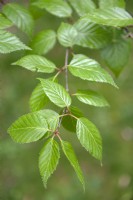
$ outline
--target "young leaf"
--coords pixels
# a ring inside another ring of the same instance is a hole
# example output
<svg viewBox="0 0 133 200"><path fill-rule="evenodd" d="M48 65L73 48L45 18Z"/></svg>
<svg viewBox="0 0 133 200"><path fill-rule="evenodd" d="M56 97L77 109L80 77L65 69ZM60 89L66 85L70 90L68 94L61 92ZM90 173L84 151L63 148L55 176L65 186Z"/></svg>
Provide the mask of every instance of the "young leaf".
<svg viewBox="0 0 133 200"><path fill-rule="evenodd" d="M57 166L60 156L59 147L58 143L53 139L49 139L45 144L40 153L39 160L39 166L40 174L42 178L45 188L47 184L47 182L48 180L51 175L55 170Z"/></svg>
<svg viewBox="0 0 133 200"><path fill-rule="evenodd" d="M30 113L22 116L17 120L9 127L8 132L14 141L20 143L27 143L34 142L38 140L43 137L48 130L48 126L47 122L43 116L42 116L40 112L36 112L34 113Z"/></svg>
<svg viewBox="0 0 133 200"><path fill-rule="evenodd" d="M29 55L22 57L22 58L14 63L12 64L14 65L18 65L27 69L31 71L36 72L34 71L45 73L50 73L54 72L56 67L55 64L48 60L44 57L37 55Z"/></svg>
<svg viewBox="0 0 133 200"><path fill-rule="evenodd" d="M34 21L31 15L27 9L20 5L15 3L10 3L6 4L3 8L3 12L7 17L9 19L19 28L24 32L30 36L31 36L33 32L34 22Z"/></svg>
<svg viewBox="0 0 133 200"><path fill-rule="evenodd" d="M70 17L72 13L72 9L71 8L68 4L68 3L62 0L38 0L32 4L42 9L44 8L45 9L50 13L56 16L61 17Z"/></svg>
<svg viewBox="0 0 133 200"><path fill-rule="evenodd" d="M8 27L12 26L12 22L10 21L5 17L1 14L0 15L0 29L10 28Z"/></svg>
<svg viewBox="0 0 133 200"><path fill-rule="evenodd" d="M117 87L112 78L104 69L100 67L99 63L98 63L94 60L91 59L86 56L81 54L77 54L76 56L75 54L72 60L68 66L69 71L75 76L76 76L84 80L94 81L99 82L108 83L116 87Z"/></svg>
<svg viewBox="0 0 133 200"><path fill-rule="evenodd" d="M65 129L67 130L75 133L76 131L76 124L77 120L73 117L68 115L69 116L64 116L62 120L62 124ZM69 108L70 113L76 117L79 118L79 117L83 117L83 113L79 110L79 108L71 106Z"/></svg>
<svg viewBox="0 0 133 200"><path fill-rule="evenodd" d="M82 16L88 13L93 12L93 11L96 7L95 3L91 0L87 0L81 1L83 0L79 1L81 0L69 0L70 3L75 10L79 16Z"/></svg>
<svg viewBox="0 0 133 200"><path fill-rule="evenodd" d="M109 43L111 38L111 31L110 29L94 23L89 20L83 20L79 19L74 25L78 33L77 40L76 38L75 44L79 45L79 46L91 48L98 49L103 47Z"/></svg>
<svg viewBox="0 0 133 200"><path fill-rule="evenodd" d="M114 7L118 7L125 8L125 0L107 0L109 1L105 0L99 0L99 4L101 8L107 8Z"/></svg>
<svg viewBox="0 0 133 200"><path fill-rule="evenodd" d="M97 159L102 160L102 140L99 132L95 125L87 119L82 117L77 120L76 133L79 140L81 144L86 150L90 152L90 154L96 158Z"/></svg>
<svg viewBox="0 0 133 200"><path fill-rule="evenodd" d="M69 95L66 91L65 88L63 88L60 84L56 83L55 83L52 81L47 80L43 79L39 79L41 82L43 89L45 93L54 104L60 107L69 107L71 103L71 99Z"/></svg>
<svg viewBox="0 0 133 200"><path fill-rule="evenodd" d="M48 125L48 129L53 132L57 129L59 121L59 114L52 110L47 109L39 111L40 112L40 116L41 114L45 120L46 120Z"/></svg>
<svg viewBox="0 0 133 200"><path fill-rule="evenodd" d="M30 50L30 48L21 42L16 36L11 33L1 30L0 31L0 53L8 53L18 50Z"/></svg>
<svg viewBox="0 0 133 200"><path fill-rule="evenodd" d="M30 103L30 108L32 112L38 111L44 108L49 101L49 100L46 94L45 94L41 84L39 83L35 88L32 93L30 98L29 105ZM53 77L50 77L49 80L53 80ZM55 79L54 82L57 82L57 79Z"/></svg>
<svg viewBox="0 0 133 200"><path fill-rule="evenodd" d="M75 30L74 26L71 25L66 23L62 23L59 28L57 33L58 39L61 45L65 47L71 47L75 44L77 37L78 33L76 29Z"/></svg>
<svg viewBox="0 0 133 200"><path fill-rule="evenodd" d="M69 142L65 141L62 140L61 143L62 148L65 155L74 169L77 175L79 180L83 186L83 189L85 189L84 177L83 176L82 171L80 167L76 156L72 146Z"/></svg>
<svg viewBox="0 0 133 200"><path fill-rule="evenodd" d="M116 75L119 75L122 69L123 69L127 62L130 54L130 41L125 38L118 32L113 40L101 51L101 55L103 59L104 59L106 63L110 68Z"/></svg>
<svg viewBox="0 0 133 200"><path fill-rule="evenodd" d="M44 92L44 91L41 84L38 84L33 91L31 95L29 103L30 103L30 108L32 112L34 112L42 109L47 104L48 100L48 98Z"/></svg>
<svg viewBox="0 0 133 200"><path fill-rule="evenodd" d="M79 100L80 101L86 104L92 105L93 106L102 107L109 106L109 105L105 98L97 93L97 92L92 91L88 90L78 90L76 94L74 94Z"/></svg>
<svg viewBox="0 0 133 200"><path fill-rule="evenodd" d="M34 53L37 54L41 55L44 54L48 53L54 46L56 42L56 33L52 30L45 30L40 32L33 38L33 39L31 43L31 48L32 48Z"/></svg>
<svg viewBox="0 0 133 200"><path fill-rule="evenodd" d="M123 9L122 8L114 7L113 8L99 9L98 9L92 13L91 14L87 14L87 15L83 17L83 19L88 21L89 20L98 24L107 25L107 26L122 27L126 26L131 25L133 24L133 19L131 15Z"/></svg>

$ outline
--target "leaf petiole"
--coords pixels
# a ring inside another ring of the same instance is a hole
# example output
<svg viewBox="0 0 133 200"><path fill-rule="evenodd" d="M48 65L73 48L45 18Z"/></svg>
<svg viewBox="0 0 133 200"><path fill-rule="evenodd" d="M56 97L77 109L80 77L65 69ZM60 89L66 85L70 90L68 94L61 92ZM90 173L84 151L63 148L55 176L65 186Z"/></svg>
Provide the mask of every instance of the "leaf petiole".
<svg viewBox="0 0 133 200"><path fill-rule="evenodd" d="M53 78L53 81L56 79L61 72L62 71L58 71Z"/></svg>

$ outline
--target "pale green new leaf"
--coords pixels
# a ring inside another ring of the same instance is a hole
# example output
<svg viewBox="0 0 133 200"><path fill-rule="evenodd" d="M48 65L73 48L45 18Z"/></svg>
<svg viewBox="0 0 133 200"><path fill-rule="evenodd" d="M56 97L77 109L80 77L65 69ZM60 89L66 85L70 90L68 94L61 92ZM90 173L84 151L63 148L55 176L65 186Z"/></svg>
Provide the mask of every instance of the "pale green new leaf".
<svg viewBox="0 0 133 200"><path fill-rule="evenodd" d="M110 43L109 45L104 48L101 52L101 55L103 59L104 59L106 63L110 68L116 75L120 75L119 74L127 63L129 58L130 52L130 44L129 40L128 40L118 32L117 34L118 34Z"/></svg>
<svg viewBox="0 0 133 200"><path fill-rule="evenodd" d="M30 108L32 112L37 111L43 109L46 104L47 104L48 100L48 98L44 92L44 91L41 84L38 84L33 91L31 95L29 103L30 103Z"/></svg>
<svg viewBox="0 0 133 200"><path fill-rule="evenodd" d="M56 168L59 161L60 156L59 147L58 143L53 139L49 139L44 145L44 146L41 151L40 153L39 160L39 166L40 174L41 176L45 187L47 186L47 182L50 176L52 175Z"/></svg>
<svg viewBox="0 0 133 200"><path fill-rule="evenodd" d="M24 44L14 35L12 33L1 30L0 31L0 53L8 53L19 50L30 50L30 48Z"/></svg>
<svg viewBox="0 0 133 200"><path fill-rule="evenodd" d="M31 95L30 100L29 102L31 111L34 112L40 110L44 108L44 106L46 106L49 101L49 100L46 94L45 94L41 84L38 84L33 91ZM52 76L49 80L53 80L53 78ZM53 81L57 82L57 79L56 79Z"/></svg>
<svg viewBox="0 0 133 200"><path fill-rule="evenodd" d="M22 57L22 58L14 63L12 64L14 65L18 65L27 69L31 71L36 72L34 71L45 73L50 73L54 72L56 68L55 64L44 57L43 56L35 55L29 55Z"/></svg>
<svg viewBox="0 0 133 200"><path fill-rule="evenodd" d="M68 66L69 71L75 76L76 76L84 80L86 80L98 82L108 83L116 87L117 87L112 78L108 73L108 72L103 69L99 64L99 63L94 60L89 58L86 56L81 54L77 54L76 56L75 54L72 60Z"/></svg>
<svg viewBox="0 0 133 200"><path fill-rule="evenodd" d="M58 39L61 45L65 47L72 47L75 43L77 39L78 32L77 31L74 27L74 26L71 25L66 23L61 23L60 27L59 28L57 33Z"/></svg>
<svg viewBox="0 0 133 200"><path fill-rule="evenodd" d="M52 30L46 30L39 32L33 39L31 43L31 47L34 53L37 54L41 55L44 54L48 53L54 46L56 42L56 33Z"/></svg>
<svg viewBox="0 0 133 200"><path fill-rule="evenodd" d="M34 142L38 140L43 137L48 130L48 126L47 122L43 116L42 116L40 112L33 112L35 113L30 113L22 116L17 120L9 127L8 132L14 141L20 143L27 143Z"/></svg>
<svg viewBox="0 0 133 200"><path fill-rule="evenodd" d="M45 9L50 13L56 16L61 17L70 17L72 13L72 9L71 8L68 4L68 3L62 0L38 0L32 4L42 9L44 8Z"/></svg>
<svg viewBox="0 0 133 200"><path fill-rule="evenodd" d="M0 29L3 29L8 28L12 26L12 22L5 17L1 14L0 15Z"/></svg>
<svg viewBox="0 0 133 200"><path fill-rule="evenodd" d="M88 151L89 151L89 153L97 159L102 160L102 140L99 132L95 125L87 119L82 117L77 120L76 133L79 140L82 146Z"/></svg>
<svg viewBox="0 0 133 200"><path fill-rule="evenodd" d="M71 100L70 96L67 92L64 87L63 87L59 84L49 80L43 79L39 79L41 82L43 89L45 93L54 104L60 107L69 107L71 104Z"/></svg>
<svg viewBox="0 0 133 200"><path fill-rule="evenodd" d="M133 25L133 19L131 15L123 9L118 7L112 7L114 8L98 9L92 13L91 14L87 14L87 15L83 17L83 19L88 21L89 20L90 20L95 23L104 25L118 27L122 27L130 25Z"/></svg>
<svg viewBox="0 0 133 200"><path fill-rule="evenodd" d="M76 44L83 47L93 48L98 49L103 47L109 43L110 41L111 35L111 31L110 29L97 24L90 21L91 20L87 20L79 19L74 25L74 26L78 33L78 35L75 41L75 45Z"/></svg>
<svg viewBox="0 0 133 200"><path fill-rule="evenodd" d="M99 0L99 4L101 8L105 8L116 7L120 7L125 8L125 0Z"/></svg>
<svg viewBox="0 0 133 200"><path fill-rule="evenodd" d="M96 92L89 90L78 90L76 94L74 94L78 99L80 101L86 104L93 105L91 106L104 107L109 106L109 105L106 99L101 95Z"/></svg>
<svg viewBox="0 0 133 200"><path fill-rule="evenodd" d="M74 169L77 175L79 180L83 186L83 189L85 189L84 177L83 176L82 171L80 167L76 156L72 146L69 142L61 140L61 145L64 153L67 158Z"/></svg>
<svg viewBox="0 0 133 200"><path fill-rule="evenodd" d="M91 0L69 0L70 3L75 10L79 16L82 16L88 13L93 12L93 11L96 7L95 3Z"/></svg>
<svg viewBox="0 0 133 200"><path fill-rule="evenodd" d="M3 8L3 12L7 17L9 19L19 28L24 32L30 36L31 34L32 36L34 25L34 21L31 14L30 13L27 9L20 5L15 3L10 3L6 4Z"/></svg>
<svg viewBox="0 0 133 200"><path fill-rule="evenodd" d="M41 114L45 119L46 120L48 125L48 129L53 132L57 129L59 121L59 114L52 110L46 109L39 111L40 112L40 116Z"/></svg>

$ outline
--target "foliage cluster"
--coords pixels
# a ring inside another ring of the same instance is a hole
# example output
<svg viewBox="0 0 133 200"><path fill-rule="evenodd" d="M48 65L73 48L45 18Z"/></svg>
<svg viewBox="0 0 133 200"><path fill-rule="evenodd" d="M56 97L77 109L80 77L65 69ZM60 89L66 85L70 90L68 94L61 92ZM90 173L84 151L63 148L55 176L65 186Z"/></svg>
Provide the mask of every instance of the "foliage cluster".
<svg viewBox="0 0 133 200"><path fill-rule="evenodd" d="M12 64L17 65L33 72L50 74L50 78L38 78L39 83L33 91L29 102L31 112L19 118L9 127L8 132L14 141L20 143L26 143L35 142L39 140L46 140L39 157L39 167L41 176L45 187L49 178L56 168L60 157L60 145L68 160L74 169L80 181L85 189L83 174L72 146L68 141L64 141L60 130L62 126L71 132L75 132L80 143L91 155L102 162L102 140L99 131L93 123L85 117L79 109L73 105L73 98L77 98L81 102L90 106L103 107L110 106L107 101L98 91L90 89L86 90L83 88L77 89L75 83L75 93L70 92L68 75L70 74L85 81L95 82L109 84L116 88L118 88L112 77L97 61L82 54L78 54L74 52L74 47L77 45L81 47L98 50L103 59L115 75L119 74L126 63L130 53L130 43L127 32L128 28L133 25L133 18L125 9L125 4L124 0L111 0L107 2L106 0L99 0L98 5L91 0L86 0L82 1L74 0L65 1L61 0L31 0L27 8L15 3L8 3L2 6L2 10L0 14L0 53L8 53L19 50L26 50L24 56ZM33 34L35 25L35 14L39 9L44 9L51 14L62 19L62 21L56 33L53 29L43 30L35 35ZM66 50L63 66L59 67L45 56L55 45L57 41ZM12 33L11 27L15 25L30 38L29 46L25 45L16 35ZM46 108L49 101L61 109L59 113ZM60 75L64 76L65 82L65 86L57 80Z"/></svg>

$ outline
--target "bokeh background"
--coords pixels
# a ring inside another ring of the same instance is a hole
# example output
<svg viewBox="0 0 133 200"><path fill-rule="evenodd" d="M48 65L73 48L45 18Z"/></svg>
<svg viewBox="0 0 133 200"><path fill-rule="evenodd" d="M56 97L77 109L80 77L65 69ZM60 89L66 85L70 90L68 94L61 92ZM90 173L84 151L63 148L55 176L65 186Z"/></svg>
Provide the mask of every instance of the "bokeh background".
<svg viewBox="0 0 133 200"><path fill-rule="evenodd" d="M29 112L29 106L28 102L32 91L38 82L35 78L40 77L47 77L43 75L30 72L17 66L13 66L10 64L25 54L21 51L5 55L0 55L0 200L75 200L88 200L86 199L95 200L99 199L106 200L133 200L133 55L133 44L132 42L131 53L129 61L121 73L117 78L112 74L120 89L118 90L108 85L100 84L94 84L74 78L69 74L69 87L74 91L78 88L82 89L82 87L86 88L91 87L98 89L101 93L105 95L111 106L110 108L94 108L74 101L75 106L76 106L83 110L85 116L87 117L96 124L100 131L103 139L103 166L101 167L100 163L91 157L80 145L74 133L70 133L63 129L62 130L62 137L72 142L74 148L84 173L86 184L86 189L85 194L82 190L82 188L73 170L66 159L62 154L58 167L56 171L49 180L47 190L44 189L39 173L38 164L38 158L39 152L43 145L44 141L40 141L36 143L23 145L14 143L6 132L11 123L20 116ZM36 23L36 32L48 28L57 29L60 23L59 19L43 11L39 11L36 17L42 15L41 18L37 18ZM63 66L65 54L64 50L58 43L54 49L46 56L53 61L59 66ZM100 59L99 52L92 50L79 48L75 47L75 53L84 53L90 57L97 59L102 65L106 67L104 62ZM12 31L16 33L20 38L28 44L29 39L17 29L13 27ZM127 10L133 14L133 1L129 0L127 3ZM55 110L60 111L57 107L52 106ZM63 79L59 79L63 84ZM32 12L34 13L33 7Z"/></svg>

